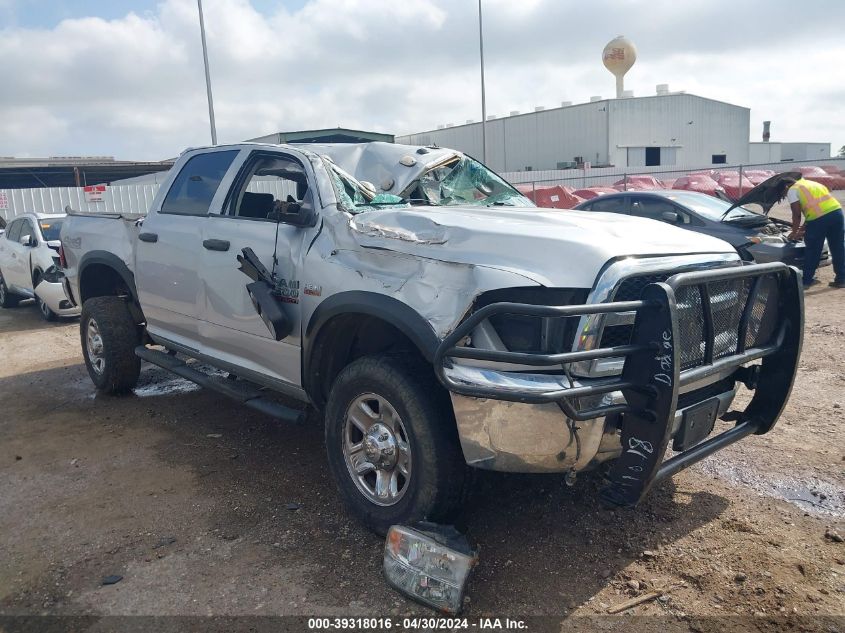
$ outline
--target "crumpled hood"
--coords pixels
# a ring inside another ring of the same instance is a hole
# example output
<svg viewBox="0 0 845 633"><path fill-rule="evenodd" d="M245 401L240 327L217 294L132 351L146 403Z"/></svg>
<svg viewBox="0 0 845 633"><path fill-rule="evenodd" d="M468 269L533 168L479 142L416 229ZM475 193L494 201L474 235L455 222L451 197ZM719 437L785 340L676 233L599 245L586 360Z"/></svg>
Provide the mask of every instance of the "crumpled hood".
<svg viewBox="0 0 845 633"><path fill-rule="evenodd" d="M466 207L421 207L373 210L352 217L349 224L362 247L390 250L450 262L491 267L514 272L547 286L560 287L592 287L598 273L609 260L626 256L652 256L709 253L736 253L726 241L654 221L616 214L533 208L493 207Z"/></svg>

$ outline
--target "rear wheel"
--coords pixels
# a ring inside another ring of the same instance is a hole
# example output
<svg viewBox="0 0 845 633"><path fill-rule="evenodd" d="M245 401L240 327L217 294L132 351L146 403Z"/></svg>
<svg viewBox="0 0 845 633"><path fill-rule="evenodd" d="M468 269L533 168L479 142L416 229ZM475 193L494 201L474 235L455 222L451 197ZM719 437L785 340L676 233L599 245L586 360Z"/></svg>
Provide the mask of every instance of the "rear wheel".
<svg viewBox="0 0 845 633"><path fill-rule="evenodd" d="M11 308L17 306L20 300L20 298L10 293L3 277L0 274L0 307L5 308Z"/></svg>
<svg viewBox="0 0 845 633"><path fill-rule="evenodd" d="M463 496L466 469L448 396L435 381L430 367L422 364L409 365L392 356L377 356L358 359L341 372L332 386L326 411L325 434L329 464L346 505L369 528L384 535L391 525L413 523L421 520L450 521L459 511Z"/></svg>
<svg viewBox="0 0 845 633"><path fill-rule="evenodd" d="M125 393L132 389L137 382L140 371L140 358L135 355L134 350L141 340L140 327L134 321L125 300L114 296L106 296L89 299L84 303L80 323L80 331L83 354L88 373L98 390L113 394Z"/></svg>

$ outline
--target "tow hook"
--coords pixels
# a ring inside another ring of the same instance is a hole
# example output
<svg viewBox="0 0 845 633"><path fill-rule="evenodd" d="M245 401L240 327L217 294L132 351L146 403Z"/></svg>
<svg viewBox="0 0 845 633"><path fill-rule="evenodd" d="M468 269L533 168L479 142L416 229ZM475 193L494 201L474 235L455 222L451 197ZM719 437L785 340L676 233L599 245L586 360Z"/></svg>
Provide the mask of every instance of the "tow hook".
<svg viewBox="0 0 845 633"><path fill-rule="evenodd" d="M747 367L741 367L736 370L733 377L744 384L749 390L756 390L758 383L761 369L761 365L754 365Z"/></svg>

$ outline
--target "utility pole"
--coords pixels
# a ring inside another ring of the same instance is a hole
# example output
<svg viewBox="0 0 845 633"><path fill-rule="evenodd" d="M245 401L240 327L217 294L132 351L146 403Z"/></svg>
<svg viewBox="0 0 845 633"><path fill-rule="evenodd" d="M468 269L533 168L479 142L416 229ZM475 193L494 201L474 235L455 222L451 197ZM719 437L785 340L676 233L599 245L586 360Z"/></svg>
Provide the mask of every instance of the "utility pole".
<svg viewBox="0 0 845 633"><path fill-rule="evenodd" d="M486 108L485 85L484 63L483 40L482 9L482 0L478 0L479 37L480 59L481 91L482 123L482 162L487 164L487 140L486 127L487 123Z"/></svg>
<svg viewBox="0 0 845 633"><path fill-rule="evenodd" d="M197 0L202 47L207 91L207 95L212 145L217 145L217 138L213 102L210 74L203 14L202 5L202 0Z"/></svg>

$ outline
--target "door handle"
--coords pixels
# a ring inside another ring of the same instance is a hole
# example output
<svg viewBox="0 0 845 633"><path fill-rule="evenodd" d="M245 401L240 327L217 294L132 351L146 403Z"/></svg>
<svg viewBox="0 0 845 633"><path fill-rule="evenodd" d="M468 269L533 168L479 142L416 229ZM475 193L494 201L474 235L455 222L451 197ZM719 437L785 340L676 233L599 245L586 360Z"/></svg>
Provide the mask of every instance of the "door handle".
<svg viewBox="0 0 845 633"><path fill-rule="evenodd" d="M158 235L155 233L143 232L138 234L138 239L145 242L154 243L158 241Z"/></svg>
<svg viewBox="0 0 845 633"><path fill-rule="evenodd" d="M228 251L231 243L227 240L213 239L207 239L203 241L203 245L207 250L220 251Z"/></svg>

